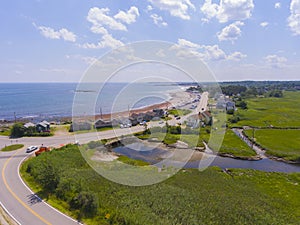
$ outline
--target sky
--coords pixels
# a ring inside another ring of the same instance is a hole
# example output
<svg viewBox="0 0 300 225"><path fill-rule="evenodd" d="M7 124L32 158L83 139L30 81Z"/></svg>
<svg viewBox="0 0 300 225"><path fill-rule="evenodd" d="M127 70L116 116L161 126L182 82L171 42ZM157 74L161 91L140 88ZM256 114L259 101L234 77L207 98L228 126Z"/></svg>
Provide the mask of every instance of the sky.
<svg viewBox="0 0 300 225"><path fill-rule="evenodd" d="M0 37L0 82L79 82L84 74L92 64L113 49L132 43L150 40L165 41L184 48L193 53L208 66L213 73L217 81L248 80L299 80L300 76L300 0L151 0L62 0L12 0L2 1L0 9L0 26L2 30ZM175 73L173 79L180 79ZM119 81L126 81L126 77Z"/></svg>

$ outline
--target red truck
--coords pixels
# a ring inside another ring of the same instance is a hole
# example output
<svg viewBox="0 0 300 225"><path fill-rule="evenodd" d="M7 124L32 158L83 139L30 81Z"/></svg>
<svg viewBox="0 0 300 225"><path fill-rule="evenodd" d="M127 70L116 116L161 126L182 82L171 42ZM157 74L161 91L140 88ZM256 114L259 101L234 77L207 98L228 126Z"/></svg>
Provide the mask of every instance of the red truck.
<svg viewBox="0 0 300 225"><path fill-rule="evenodd" d="M41 146L38 151L35 152L36 157L37 156L44 152L49 152L50 150L50 148L49 147Z"/></svg>

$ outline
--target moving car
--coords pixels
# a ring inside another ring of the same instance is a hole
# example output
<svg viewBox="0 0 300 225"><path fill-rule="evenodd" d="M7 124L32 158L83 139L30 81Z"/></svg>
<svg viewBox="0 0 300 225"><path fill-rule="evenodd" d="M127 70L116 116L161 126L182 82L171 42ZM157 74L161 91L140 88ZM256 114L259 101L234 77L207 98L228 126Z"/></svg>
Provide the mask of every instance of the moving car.
<svg viewBox="0 0 300 225"><path fill-rule="evenodd" d="M26 153L29 153L38 149L38 147L36 146L30 146L26 149Z"/></svg>

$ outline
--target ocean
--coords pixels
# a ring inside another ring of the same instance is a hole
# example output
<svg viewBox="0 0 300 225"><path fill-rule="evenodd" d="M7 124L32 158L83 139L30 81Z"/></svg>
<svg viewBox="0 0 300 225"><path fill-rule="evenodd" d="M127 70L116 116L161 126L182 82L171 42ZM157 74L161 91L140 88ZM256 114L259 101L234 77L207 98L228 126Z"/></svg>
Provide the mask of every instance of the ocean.
<svg viewBox="0 0 300 225"><path fill-rule="evenodd" d="M98 114L102 111L103 114L114 112L119 112L128 110L128 108L133 109L144 107L150 105L160 103L170 98L169 92L178 90L180 87L170 83L136 83L132 84L122 83L108 83L102 86L104 84L86 84L77 88L77 83L0 83L0 120L14 120L15 115L17 119L28 119L34 121L38 121L44 119L52 120L62 117L68 117L72 116L73 101L75 96L77 106L82 105L80 113L87 115L93 115Z"/></svg>

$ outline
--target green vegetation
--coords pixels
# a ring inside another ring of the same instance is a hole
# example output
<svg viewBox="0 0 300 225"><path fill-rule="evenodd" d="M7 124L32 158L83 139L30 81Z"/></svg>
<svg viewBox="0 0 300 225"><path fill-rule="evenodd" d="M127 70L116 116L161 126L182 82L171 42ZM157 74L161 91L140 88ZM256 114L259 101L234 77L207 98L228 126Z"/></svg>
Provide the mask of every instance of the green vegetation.
<svg viewBox="0 0 300 225"><path fill-rule="evenodd" d="M283 92L280 90L278 90L274 89L276 90L271 90L271 91L267 93L269 97L274 97L279 98L283 97Z"/></svg>
<svg viewBox="0 0 300 225"><path fill-rule="evenodd" d="M224 85L222 86L221 87L222 93L229 96L235 95L243 93L247 91L247 87L239 85Z"/></svg>
<svg viewBox="0 0 300 225"><path fill-rule="evenodd" d="M219 153L223 154L227 154L232 155L236 157L246 158L248 157L255 156L256 154L254 150L250 148L247 144L236 135L232 130L228 129L225 134L221 148L219 149ZM213 150L215 149L219 146L214 146L213 144L215 143L213 143L208 146Z"/></svg>
<svg viewBox="0 0 300 225"><path fill-rule="evenodd" d="M10 136L11 131L11 127L9 126L1 126L0 129L0 135L5 136Z"/></svg>
<svg viewBox="0 0 300 225"><path fill-rule="evenodd" d="M16 123L12 126L10 136L13 137L17 138L18 137L23 137L25 134L25 129L22 123Z"/></svg>
<svg viewBox="0 0 300 225"><path fill-rule="evenodd" d="M255 142L261 146L265 149L267 154L273 156L279 157L285 159L285 160L296 161L300 162L300 145L299 147L300 139L300 130L290 129L256 129L254 133ZM244 132L251 140L253 135L253 130L245 130Z"/></svg>
<svg viewBox="0 0 300 225"><path fill-rule="evenodd" d="M36 127L31 127L25 128L23 123L15 123L12 127L10 131L10 136L14 138L17 138L25 136L38 137L36 136L43 137L47 136L51 136L54 134L51 132L38 132L36 131Z"/></svg>
<svg viewBox="0 0 300 225"><path fill-rule="evenodd" d="M5 147L0 150L2 151L13 151L24 147L24 145L22 144L13 144L15 145L10 145Z"/></svg>
<svg viewBox="0 0 300 225"><path fill-rule="evenodd" d="M284 92L284 96L281 98L272 97L268 98L253 98L247 100L247 110L239 110L239 114L240 120L234 126L243 126L266 127L271 127L269 126L278 127L300 127L300 121L299 117L300 113L300 108L295 106L300 105L300 92Z"/></svg>
<svg viewBox="0 0 300 225"><path fill-rule="evenodd" d="M249 225L264 224L299 224L300 210L300 194L299 190L300 174L269 173L251 170L233 169L225 173L218 168L210 168L202 172L194 169L183 170L174 176L159 184L141 187L131 187L118 184L106 180L89 167L82 157L77 147L73 145L68 145L58 150L54 150L28 160L21 167L22 176L38 195L61 210L89 225L104 224L150 224L214 224L218 225L245 224Z"/></svg>
<svg viewBox="0 0 300 225"><path fill-rule="evenodd" d="M121 156L117 159L120 161L129 165L138 166L146 166L150 164L141 160L132 159L126 156Z"/></svg>
<svg viewBox="0 0 300 225"><path fill-rule="evenodd" d="M190 148L197 147L204 147L203 141L205 136L208 140L207 135L209 138L209 134L204 130L200 132L204 134L199 136L200 130L198 129L193 129L186 127L188 128L183 129L179 126L168 126L166 127L154 127L143 132L135 133L137 134L134 135L143 140L156 139L161 142L165 144L170 145L175 143L179 140L184 142L188 144Z"/></svg>
<svg viewBox="0 0 300 225"><path fill-rule="evenodd" d="M154 138L161 142L169 145L175 143L179 140L184 142L188 144L190 148L197 147L205 147L203 142L209 143L210 149L215 150L220 146L214 146L214 142L209 142L210 136L210 127L205 128L207 129L202 128L201 130L188 128L182 129L178 126L169 126L168 129L165 127L161 128L157 127L135 134L139 138L143 140L148 140ZM255 151L253 150L232 131L233 130L228 129L225 134L223 142L221 148L219 149L219 153L224 154L229 154L236 157L246 158L251 157L256 155Z"/></svg>
<svg viewBox="0 0 300 225"><path fill-rule="evenodd" d="M172 110L168 110L168 113L172 115L174 115L183 116L188 114L191 113L191 110L185 109L170 109Z"/></svg>

